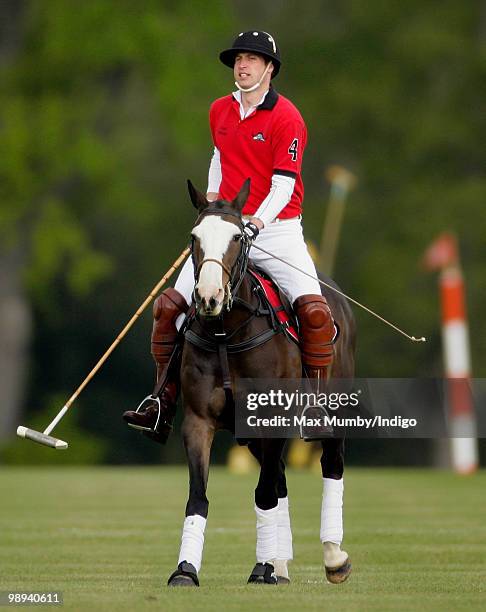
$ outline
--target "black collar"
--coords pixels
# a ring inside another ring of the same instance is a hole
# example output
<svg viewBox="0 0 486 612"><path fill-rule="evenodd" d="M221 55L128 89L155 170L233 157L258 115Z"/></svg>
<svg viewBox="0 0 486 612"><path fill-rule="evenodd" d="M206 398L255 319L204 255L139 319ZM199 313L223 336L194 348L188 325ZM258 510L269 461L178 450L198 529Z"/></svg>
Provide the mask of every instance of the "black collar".
<svg viewBox="0 0 486 612"><path fill-rule="evenodd" d="M272 110L275 106L278 100L279 96L275 89L271 86L264 100L261 104L257 106L257 109L262 110Z"/></svg>
<svg viewBox="0 0 486 612"><path fill-rule="evenodd" d="M272 110L275 106L278 100L279 95L275 89L271 85L269 90L265 97L264 101L256 107L256 110ZM235 97L231 95L233 102L237 104L238 103Z"/></svg>

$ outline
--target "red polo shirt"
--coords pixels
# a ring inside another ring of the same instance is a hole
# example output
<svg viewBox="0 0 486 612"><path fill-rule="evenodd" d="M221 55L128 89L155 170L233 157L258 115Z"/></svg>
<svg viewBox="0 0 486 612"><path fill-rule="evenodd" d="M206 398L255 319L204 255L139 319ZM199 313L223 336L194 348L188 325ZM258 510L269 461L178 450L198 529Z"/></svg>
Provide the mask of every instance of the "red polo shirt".
<svg viewBox="0 0 486 612"><path fill-rule="evenodd" d="M304 191L301 175L302 158L307 139L307 131L303 118L295 106L271 87L264 100L251 115L241 120L239 102L231 95L218 99L211 105L209 117L213 142L220 152L222 179L219 192L221 198L230 201L237 195L246 179L251 178L250 194L242 214L253 215L270 191L272 174L280 174L293 177L296 181L293 194L287 206L279 213L278 218L291 218L301 214Z"/></svg>

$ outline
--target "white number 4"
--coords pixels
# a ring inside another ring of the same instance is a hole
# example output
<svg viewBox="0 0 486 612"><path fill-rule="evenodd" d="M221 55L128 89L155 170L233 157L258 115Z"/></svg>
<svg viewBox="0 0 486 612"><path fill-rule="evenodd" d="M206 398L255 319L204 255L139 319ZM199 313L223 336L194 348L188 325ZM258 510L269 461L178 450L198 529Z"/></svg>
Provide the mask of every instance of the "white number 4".
<svg viewBox="0 0 486 612"><path fill-rule="evenodd" d="M298 140L297 138L294 138L288 150L288 152L291 156L292 161L294 162L297 160Z"/></svg>

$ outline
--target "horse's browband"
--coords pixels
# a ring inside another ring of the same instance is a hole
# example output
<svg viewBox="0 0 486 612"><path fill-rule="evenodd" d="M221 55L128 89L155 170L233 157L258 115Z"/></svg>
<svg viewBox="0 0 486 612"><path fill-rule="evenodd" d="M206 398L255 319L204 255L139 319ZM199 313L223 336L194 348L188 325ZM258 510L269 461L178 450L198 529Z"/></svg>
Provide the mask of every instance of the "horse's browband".
<svg viewBox="0 0 486 612"><path fill-rule="evenodd" d="M243 221L241 215L232 209L225 208L225 206L218 209L212 208L208 208L202 211L199 215L196 221L196 225L199 223L200 219L206 216L211 215L216 215L220 216L224 215L228 215L236 218L241 230L243 227Z"/></svg>

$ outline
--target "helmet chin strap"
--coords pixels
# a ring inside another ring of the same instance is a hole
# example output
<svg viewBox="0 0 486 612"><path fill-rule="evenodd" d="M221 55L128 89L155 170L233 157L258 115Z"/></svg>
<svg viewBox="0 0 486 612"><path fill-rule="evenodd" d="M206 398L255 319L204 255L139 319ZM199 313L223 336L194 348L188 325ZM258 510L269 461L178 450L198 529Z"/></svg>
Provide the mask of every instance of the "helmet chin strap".
<svg viewBox="0 0 486 612"><path fill-rule="evenodd" d="M241 87L237 81L234 82L239 91L246 93L249 93L256 90L261 84L265 76L269 70L271 63L272 62L269 62L266 67L261 76L259 80L254 86L246 88Z"/></svg>

